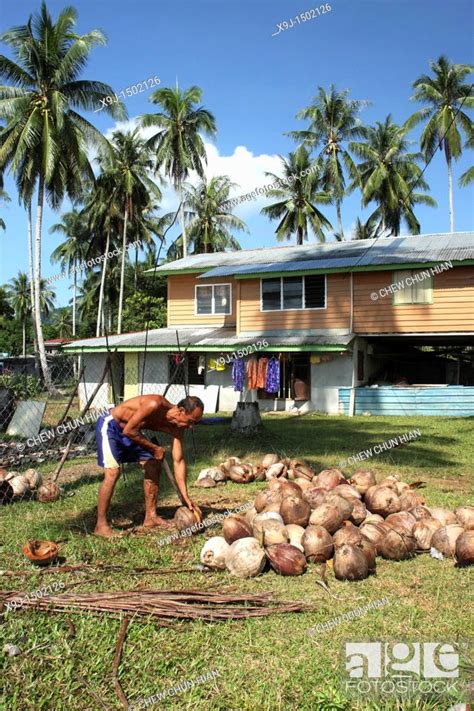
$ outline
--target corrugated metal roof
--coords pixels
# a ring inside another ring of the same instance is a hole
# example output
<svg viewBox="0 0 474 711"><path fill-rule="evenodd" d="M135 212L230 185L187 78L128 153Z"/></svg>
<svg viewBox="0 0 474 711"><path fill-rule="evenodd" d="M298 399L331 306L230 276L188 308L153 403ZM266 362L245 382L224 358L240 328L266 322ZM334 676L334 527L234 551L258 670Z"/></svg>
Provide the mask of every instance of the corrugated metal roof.
<svg viewBox="0 0 474 711"><path fill-rule="evenodd" d="M193 255L158 267L156 271L160 273L173 273L185 270L210 270L199 278L207 278L226 275L275 271L274 266L278 264L278 270L335 269L369 268L380 265L474 260L474 232L459 232L398 237L382 238L375 240L366 240L296 246L265 248L208 254Z"/></svg>
<svg viewBox="0 0 474 711"><path fill-rule="evenodd" d="M302 345L331 346L347 346L354 337L353 334L336 335L284 334L280 336L270 336L266 334L247 336L236 336L234 329L222 328L180 328L178 332L180 349L190 346L195 350L202 348L222 347L229 348L248 345L264 338L268 341L269 346L284 346L293 347ZM156 348L167 349L174 352L178 349L177 340L177 330L173 328L153 329L148 332L147 348L152 349ZM146 331L139 332L108 337L108 345L111 350L125 351L130 348L145 347ZM107 342L104 337L79 340L65 346L64 351L79 351L83 349L92 349L102 352L107 350Z"/></svg>

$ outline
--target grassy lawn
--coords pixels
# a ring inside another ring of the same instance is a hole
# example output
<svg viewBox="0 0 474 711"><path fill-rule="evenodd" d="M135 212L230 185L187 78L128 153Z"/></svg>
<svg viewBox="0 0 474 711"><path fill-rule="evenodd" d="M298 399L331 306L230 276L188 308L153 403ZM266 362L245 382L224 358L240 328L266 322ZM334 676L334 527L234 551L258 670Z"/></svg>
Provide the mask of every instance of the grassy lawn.
<svg viewBox="0 0 474 711"><path fill-rule="evenodd" d="M61 579L66 586L77 581L76 592L168 588L234 589L243 592L272 591L277 598L303 600L314 605L314 612L219 624L177 623L172 629L161 627L157 622L131 621L120 665L120 680L130 704L213 670L217 678L159 702L151 708L217 710L356 709L446 709L457 700L440 700L432 696L403 702L390 695L378 702L366 696L360 701L348 699L342 689L344 642L366 640L451 642L472 636L472 569L457 570L451 560L438 561L425 554L404 562L377 561L377 575L357 583L338 582L328 570L328 581L335 600L319 585L319 567L310 565L306 574L297 578L282 578L270 571L253 580L240 580L224 573L133 574L126 569L141 566L157 570L169 566L189 568L199 562L199 553L206 537L220 533L217 526L203 534L161 547L156 542L167 533L136 534L106 542L91 536L99 478L93 460L73 460L70 471L81 465L82 478L64 485L69 496L49 505L24 501L0 510L0 569L32 572L19 549L28 538L46 538L62 542L60 551L68 563L113 564L123 566L123 571L113 573L1 576L2 588L27 592ZM408 482L424 480L426 503L451 508L473 502L474 463L473 459L474 421L466 419L291 416L266 415L264 432L255 439L231 438L227 425L201 426L195 429L196 453L189 435L186 446L190 482L202 468L218 462L226 455L237 455L254 462L268 450L307 460L318 471L392 438L419 428L422 436L405 446L392 449L345 470L346 476L359 467L370 468L381 478L396 471ZM67 710L88 711L121 708L112 683L112 663L121 620L84 614L56 615L18 610L0 616L0 710L17 711ZM190 494L208 515L250 501L265 484L229 485L206 490L190 488ZM140 471L130 465L115 494L112 513L117 523L125 518L138 525L143 511ZM387 604L325 632L308 635L308 628L385 597ZM171 519L178 501L167 485L163 486L160 512ZM1 652L7 642L18 644L25 654L9 658ZM54 462L41 467L44 474L54 469Z"/></svg>

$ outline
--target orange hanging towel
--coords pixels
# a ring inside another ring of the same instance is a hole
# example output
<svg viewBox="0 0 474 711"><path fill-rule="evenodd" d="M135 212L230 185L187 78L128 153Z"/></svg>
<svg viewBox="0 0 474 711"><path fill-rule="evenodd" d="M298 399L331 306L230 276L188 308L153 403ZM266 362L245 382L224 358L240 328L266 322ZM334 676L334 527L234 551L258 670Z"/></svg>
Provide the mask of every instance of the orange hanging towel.
<svg viewBox="0 0 474 711"><path fill-rule="evenodd" d="M257 389L257 380L258 364L257 359L254 355L248 359L246 367L247 375L247 390Z"/></svg>
<svg viewBox="0 0 474 711"><path fill-rule="evenodd" d="M268 363L268 357L262 357L258 360L257 375L257 383L256 387L265 389Z"/></svg>

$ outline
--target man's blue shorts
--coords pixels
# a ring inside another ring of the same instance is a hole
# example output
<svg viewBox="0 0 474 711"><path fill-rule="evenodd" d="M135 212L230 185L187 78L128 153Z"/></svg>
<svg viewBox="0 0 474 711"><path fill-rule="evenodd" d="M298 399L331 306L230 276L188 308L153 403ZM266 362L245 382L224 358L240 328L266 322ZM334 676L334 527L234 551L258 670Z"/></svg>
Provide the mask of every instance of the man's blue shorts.
<svg viewBox="0 0 474 711"><path fill-rule="evenodd" d="M97 421L96 428L96 434L98 453L98 465L105 468L118 468L122 463L153 459L151 452L137 444L124 435L119 423L114 419L112 415L101 415Z"/></svg>

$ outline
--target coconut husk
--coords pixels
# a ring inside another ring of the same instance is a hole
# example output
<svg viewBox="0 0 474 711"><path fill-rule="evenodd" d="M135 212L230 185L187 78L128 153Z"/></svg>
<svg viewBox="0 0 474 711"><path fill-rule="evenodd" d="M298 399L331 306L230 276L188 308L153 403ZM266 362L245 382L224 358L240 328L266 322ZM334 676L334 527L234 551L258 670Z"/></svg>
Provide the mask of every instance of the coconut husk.
<svg viewBox="0 0 474 711"><path fill-rule="evenodd" d="M22 550L26 557L32 562L39 565L46 565L54 561L58 554L58 546L55 542L44 540L30 540L22 546Z"/></svg>

